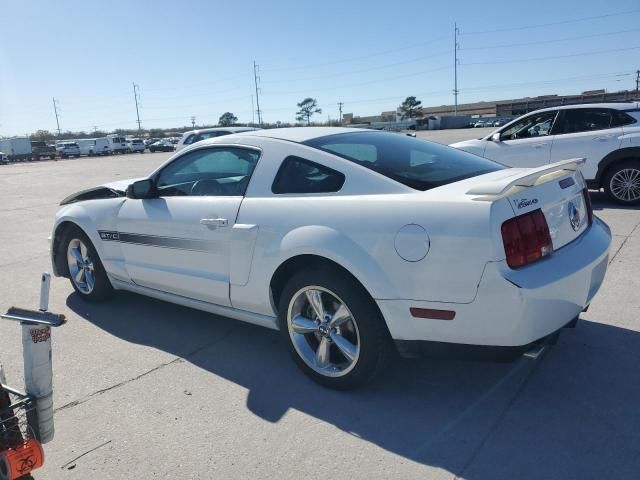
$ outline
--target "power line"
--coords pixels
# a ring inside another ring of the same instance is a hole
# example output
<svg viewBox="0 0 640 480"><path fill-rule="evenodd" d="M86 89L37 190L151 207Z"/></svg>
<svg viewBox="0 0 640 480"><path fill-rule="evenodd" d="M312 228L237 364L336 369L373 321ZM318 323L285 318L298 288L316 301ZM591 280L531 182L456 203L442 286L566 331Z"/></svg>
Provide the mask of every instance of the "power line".
<svg viewBox="0 0 640 480"><path fill-rule="evenodd" d="M139 95L138 90L139 86L137 86L134 81L133 85L134 99L135 101L137 118L138 130L142 130L140 117L139 112L139 103L138 105Z"/></svg>
<svg viewBox="0 0 640 480"><path fill-rule="evenodd" d="M61 131L59 121L58 111L57 102L54 96L53 99L53 104L54 112L56 120L58 136L62 135L61 134Z"/></svg>
<svg viewBox="0 0 640 480"><path fill-rule="evenodd" d="M519 43L513 43L498 45L494 45L470 47L461 48L459 49L465 51L478 50L486 50L500 48L504 48L525 46L545 44L576 40L621 34L626 33L638 32L640 29L627 29L629 30L624 30L594 34L585 35L549 40L543 40Z"/></svg>
<svg viewBox="0 0 640 480"><path fill-rule="evenodd" d="M258 66L254 60L253 64L254 78L255 87L256 101L258 119L258 123L261 127L262 125L262 120L260 107L259 102L259 93L258 82L259 78L257 72L258 74Z"/></svg>
<svg viewBox="0 0 640 480"><path fill-rule="evenodd" d="M467 32L461 34L464 35L476 35L494 33L514 31L520 30L537 28L549 26L560 25L598 19L606 18L631 14L640 12L640 9L634 9L634 10L605 14L591 16L552 22L540 24L522 26L488 30Z"/></svg>
<svg viewBox="0 0 640 480"><path fill-rule="evenodd" d="M567 58L589 55L603 54L608 53L620 52L640 49L640 46L633 46L633 47L610 49L597 51L583 52L571 54L550 56L503 60L495 61L462 63L464 66L481 65L504 64L509 63L514 63L534 61Z"/></svg>

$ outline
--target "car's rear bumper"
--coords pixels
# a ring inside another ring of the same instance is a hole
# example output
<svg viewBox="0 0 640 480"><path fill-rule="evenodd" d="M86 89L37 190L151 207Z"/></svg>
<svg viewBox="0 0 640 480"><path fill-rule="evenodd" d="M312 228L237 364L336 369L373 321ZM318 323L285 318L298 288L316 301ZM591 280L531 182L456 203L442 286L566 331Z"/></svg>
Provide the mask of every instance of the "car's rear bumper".
<svg viewBox="0 0 640 480"><path fill-rule="evenodd" d="M475 345L518 347L528 345L555 332L577 317L588 305L602 284L607 267L611 236L608 225L594 217L594 223L579 239L555 252L551 257L518 270L509 268L504 261L487 262L474 301L465 304L404 300L376 300L394 340L425 341ZM410 308L454 311L456 316L451 320L439 320L427 318L415 318L410 313Z"/></svg>

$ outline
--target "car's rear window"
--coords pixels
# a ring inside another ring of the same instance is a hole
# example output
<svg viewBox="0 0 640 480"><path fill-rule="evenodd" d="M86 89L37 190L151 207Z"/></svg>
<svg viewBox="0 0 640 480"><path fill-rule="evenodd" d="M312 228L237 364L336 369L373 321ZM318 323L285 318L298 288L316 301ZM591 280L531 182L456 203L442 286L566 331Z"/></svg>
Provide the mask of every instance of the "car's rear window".
<svg viewBox="0 0 640 480"><path fill-rule="evenodd" d="M442 145L399 134L371 131L360 131L360 132L336 134L317 138L304 142L304 144L334 154L370 169L417 190L427 190L468 178L499 170L506 167L492 161L455 149Z"/></svg>

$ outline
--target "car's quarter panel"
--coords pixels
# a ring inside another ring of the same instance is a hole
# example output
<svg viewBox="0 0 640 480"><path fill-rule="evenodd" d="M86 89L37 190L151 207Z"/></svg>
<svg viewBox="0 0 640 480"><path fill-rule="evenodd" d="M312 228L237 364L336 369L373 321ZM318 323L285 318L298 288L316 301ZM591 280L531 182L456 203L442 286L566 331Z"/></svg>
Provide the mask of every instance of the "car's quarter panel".
<svg viewBox="0 0 640 480"><path fill-rule="evenodd" d="M138 285L221 305L229 305L229 266L231 235L231 227L235 220L242 197L228 197L188 196L184 197L163 197L143 200L127 199L120 210L117 220L117 230L129 277ZM200 222L204 219L213 219L226 218L227 225L205 225Z"/></svg>
<svg viewBox="0 0 640 480"><path fill-rule="evenodd" d="M474 302L466 304L396 300L376 300L385 318L394 319L388 324L392 338L396 340L415 340L497 346L519 346L526 345L556 331L578 316L589 303L602 284L606 272L611 235L609 228L597 218L585 234L549 258L520 269L510 269L504 261L487 262ZM433 320L416 318L410 315L410 307L455 311L455 317L451 320Z"/></svg>

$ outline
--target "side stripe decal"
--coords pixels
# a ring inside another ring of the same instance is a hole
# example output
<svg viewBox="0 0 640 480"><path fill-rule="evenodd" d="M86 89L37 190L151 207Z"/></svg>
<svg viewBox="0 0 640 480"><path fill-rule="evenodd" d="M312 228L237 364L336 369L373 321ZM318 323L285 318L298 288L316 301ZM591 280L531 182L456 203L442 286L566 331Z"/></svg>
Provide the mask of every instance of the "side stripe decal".
<svg viewBox="0 0 640 480"><path fill-rule="evenodd" d="M99 233L101 240L145 246L205 252L211 252L217 249L217 242L197 239L161 236L111 231L101 231Z"/></svg>

